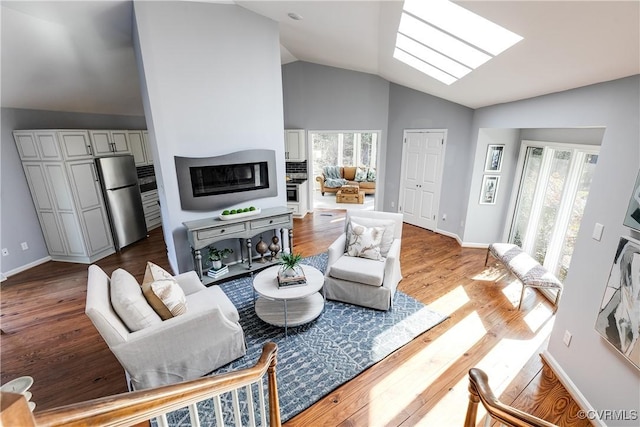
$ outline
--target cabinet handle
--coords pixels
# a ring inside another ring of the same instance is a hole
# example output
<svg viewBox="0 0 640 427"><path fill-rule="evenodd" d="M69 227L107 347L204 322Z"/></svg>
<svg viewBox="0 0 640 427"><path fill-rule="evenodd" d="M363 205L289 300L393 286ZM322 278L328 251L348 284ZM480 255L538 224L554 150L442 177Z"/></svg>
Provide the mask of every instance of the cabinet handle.
<svg viewBox="0 0 640 427"><path fill-rule="evenodd" d="M273 220L270 220L269 223L272 224L273 222Z"/></svg>
<svg viewBox="0 0 640 427"><path fill-rule="evenodd" d="M97 174L95 169L95 165L93 164L91 164L91 170L94 181L97 182L99 181L97 177Z"/></svg>
<svg viewBox="0 0 640 427"><path fill-rule="evenodd" d="M93 155L92 145L91 147L91 145L87 145L88 154Z"/></svg>
<svg viewBox="0 0 640 427"><path fill-rule="evenodd" d="M225 232L225 229L221 229L220 232L221 234Z"/></svg>
<svg viewBox="0 0 640 427"><path fill-rule="evenodd" d="M112 152L116 152L115 143L110 143L111 149Z"/></svg>

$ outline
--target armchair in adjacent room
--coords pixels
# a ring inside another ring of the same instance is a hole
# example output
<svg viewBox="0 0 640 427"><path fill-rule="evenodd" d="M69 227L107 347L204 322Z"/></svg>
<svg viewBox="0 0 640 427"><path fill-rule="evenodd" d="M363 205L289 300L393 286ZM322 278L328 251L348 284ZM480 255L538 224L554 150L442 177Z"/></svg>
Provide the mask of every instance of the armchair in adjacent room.
<svg viewBox="0 0 640 427"><path fill-rule="evenodd" d="M97 265L91 265L89 269L85 312L126 372L129 389L139 390L198 378L246 354L246 344L237 309L218 286L205 288L194 271L174 276L148 262L147 272L161 272L165 277L153 277L147 281L147 273L142 287L131 274L122 269L115 270L110 277ZM149 290L155 292L153 298L146 294Z"/></svg>
<svg viewBox="0 0 640 427"><path fill-rule="evenodd" d="M389 310L392 306L393 299L399 282L402 278L400 263L400 253L403 219L402 214L376 211L360 211L348 210L346 216L345 231L329 248L324 287L326 298L381 310Z"/></svg>

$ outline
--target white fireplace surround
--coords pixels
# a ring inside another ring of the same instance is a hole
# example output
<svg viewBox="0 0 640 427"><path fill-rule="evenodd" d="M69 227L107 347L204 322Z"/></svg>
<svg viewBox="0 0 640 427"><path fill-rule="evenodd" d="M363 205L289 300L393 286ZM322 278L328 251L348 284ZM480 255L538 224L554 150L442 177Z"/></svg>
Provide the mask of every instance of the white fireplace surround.
<svg viewBox="0 0 640 427"><path fill-rule="evenodd" d="M256 149L240 151L220 156L201 158L195 158L174 156L181 206L183 210L200 211L208 211L227 208L239 203L261 198L277 196L277 189L275 155L275 150ZM265 183L265 188L250 189L239 187L235 190L231 190L222 194L195 195L190 169L209 166L242 165L265 162L267 167Z"/></svg>

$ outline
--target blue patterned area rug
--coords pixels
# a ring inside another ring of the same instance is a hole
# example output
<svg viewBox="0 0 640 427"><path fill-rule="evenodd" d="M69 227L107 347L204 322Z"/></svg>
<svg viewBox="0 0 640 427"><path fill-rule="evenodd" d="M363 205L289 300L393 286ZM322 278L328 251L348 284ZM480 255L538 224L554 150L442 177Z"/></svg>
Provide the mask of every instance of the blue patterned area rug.
<svg viewBox="0 0 640 427"><path fill-rule="evenodd" d="M442 322L447 317L428 309L425 305L400 291L396 292L391 310L384 312L328 300L322 314L312 323L288 328L288 336L284 337L284 328L267 324L257 317L254 311L251 279L247 277L223 283L221 287L238 309L248 348L245 356L219 369L213 373L223 373L253 366L257 361L266 342L272 341L278 344L277 375L282 423L314 404L319 399L409 342L417 336ZM190 426L188 411L184 409L167 414L170 427ZM211 400L198 403L198 409L202 425L214 425L211 415ZM312 265L324 273L328 255L324 254L305 258L301 263Z"/></svg>

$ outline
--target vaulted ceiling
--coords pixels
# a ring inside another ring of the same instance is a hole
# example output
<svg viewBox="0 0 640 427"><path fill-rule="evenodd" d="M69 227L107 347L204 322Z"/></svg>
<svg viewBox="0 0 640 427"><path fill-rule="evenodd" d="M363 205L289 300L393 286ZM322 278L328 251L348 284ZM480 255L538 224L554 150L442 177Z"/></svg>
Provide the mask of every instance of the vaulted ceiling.
<svg viewBox="0 0 640 427"><path fill-rule="evenodd" d="M624 77L640 73L640 1L455 1L460 5L522 36L522 41L450 86L445 85L394 59L392 55L403 1L270 1L236 1L235 4L279 22L283 64L299 60L379 75L384 79L473 108L522 99ZM132 2L123 0L108 1L2 1L1 99L3 107L133 115L143 114L132 42ZM296 13L304 19L292 20L288 13Z"/></svg>

